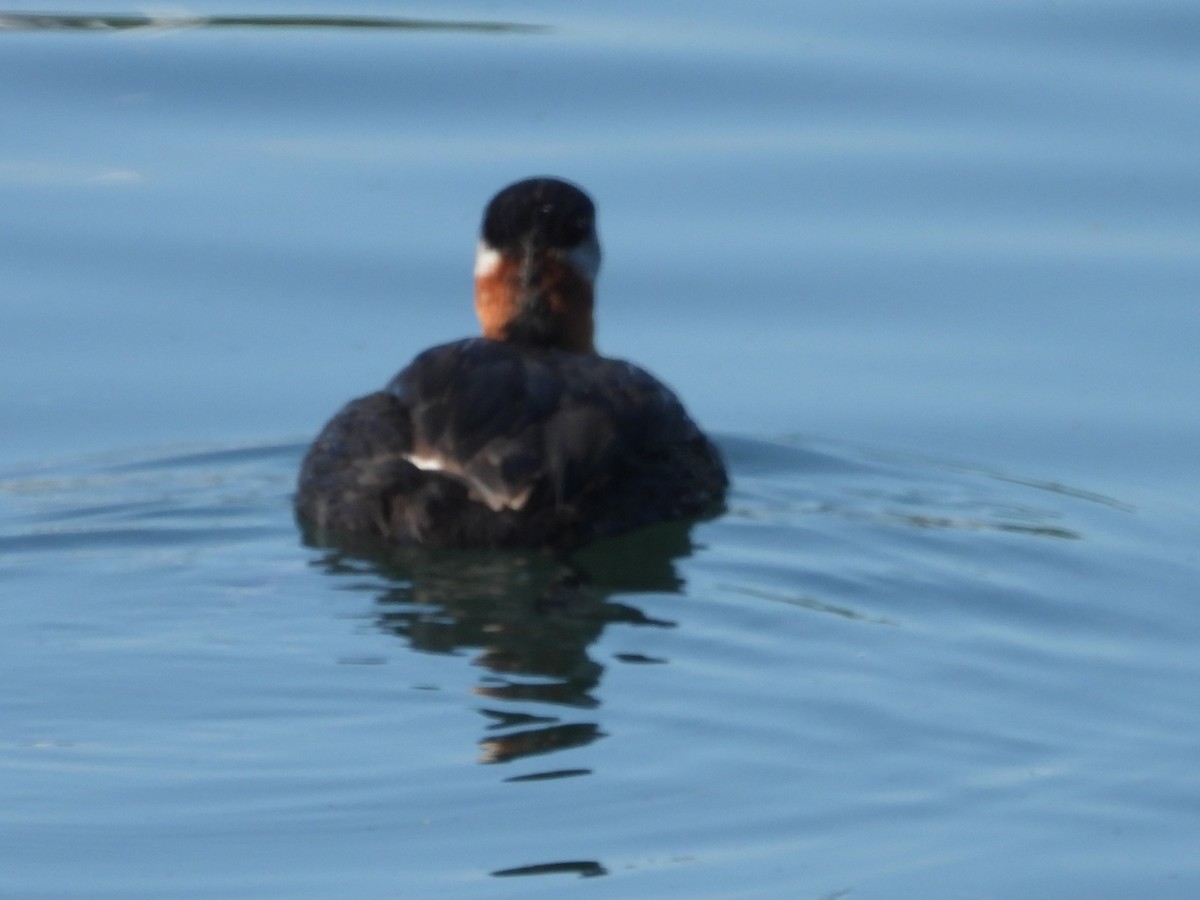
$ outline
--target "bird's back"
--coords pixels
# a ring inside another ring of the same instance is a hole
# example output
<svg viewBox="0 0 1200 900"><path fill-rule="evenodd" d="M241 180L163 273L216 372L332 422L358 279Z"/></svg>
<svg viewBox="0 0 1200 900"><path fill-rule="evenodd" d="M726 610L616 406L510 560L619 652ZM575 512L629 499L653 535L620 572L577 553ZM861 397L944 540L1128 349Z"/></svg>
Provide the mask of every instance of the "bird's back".
<svg viewBox="0 0 1200 900"><path fill-rule="evenodd" d="M568 547L651 523L701 514L719 505L728 481L719 455L670 390L649 373L629 363L590 354L528 348L501 341L470 339L436 347L422 353L382 391L353 401L329 423L310 449L301 473L296 509L315 540L388 545L420 544L445 547Z"/></svg>

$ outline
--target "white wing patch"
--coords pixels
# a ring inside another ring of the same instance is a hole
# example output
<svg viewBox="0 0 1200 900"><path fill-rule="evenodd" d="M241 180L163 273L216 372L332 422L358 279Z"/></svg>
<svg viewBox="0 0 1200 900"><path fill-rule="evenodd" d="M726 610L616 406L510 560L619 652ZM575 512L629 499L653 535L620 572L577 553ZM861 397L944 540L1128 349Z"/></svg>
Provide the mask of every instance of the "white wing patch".
<svg viewBox="0 0 1200 900"><path fill-rule="evenodd" d="M441 471L445 469L444 460L440 457L433 455L424 455L412 454L405 457L408 461L420 469L428 471Z"/></svg>
<svg viewBox="0 0 1200 900"><path fill-rule="evenodd" d="M435 454L408 454L405 459L421 470L440 472L465 484L472 499L483 503L496 512L506 509L519 510L526 504L532 492L532 485L527 485L515 494L491 487L482 479L462 470L459 464Z"/></svg>
<svg viewBox="0 0 1200 900"><path fill-rule="evenodd" d="M494 511L498 512L503 509L520 510L528 500L532 490L532 485L526 487L515 495L493 491L483 484L466 477L465 480L472 498L481 501Z"/></svg>

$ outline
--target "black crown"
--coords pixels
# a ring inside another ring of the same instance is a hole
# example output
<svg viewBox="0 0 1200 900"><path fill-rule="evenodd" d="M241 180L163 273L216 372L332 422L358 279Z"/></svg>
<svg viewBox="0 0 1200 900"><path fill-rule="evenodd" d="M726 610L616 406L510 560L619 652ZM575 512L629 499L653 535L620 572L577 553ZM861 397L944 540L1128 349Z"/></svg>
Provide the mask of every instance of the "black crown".
<svg viewBox="0 0 1200 900"><path fill-rule="evenodd" d="M482 235L485 242L497 251L515 250L528 243L550 248L569 249L576 247L595 232L595 205L586 193L571 183L553 177L538 177L519 181L504 188L489 203L483 216Z"/></svg>

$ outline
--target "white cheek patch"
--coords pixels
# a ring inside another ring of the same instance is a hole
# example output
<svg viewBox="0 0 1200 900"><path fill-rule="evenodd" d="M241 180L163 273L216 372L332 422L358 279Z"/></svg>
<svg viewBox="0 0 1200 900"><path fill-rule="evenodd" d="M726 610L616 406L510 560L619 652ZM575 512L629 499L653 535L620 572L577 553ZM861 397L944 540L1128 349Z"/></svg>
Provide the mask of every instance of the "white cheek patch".
<svg viewBox="0 0 1200 900"><path fill-rule="evenodd" d="M567 259L571 266L584 278L590 283L594 282L598 274L601 260L601 253L599 243L594 235L567 253Z"/></svg>
<svg viewBox="0 0 1200 900"><path fill-rule="evenodd" d="M601 261L601 250L597 239L592 237L566 253L566 260L578 274L590 283L594 282L598 274ZM500 252L490 246L481 239L477 247L474 274L475 278L486 278L496 275L503 262L503 258Z"/></svg>
<svg viewBox="0 0 1200 900"><path fill-rule="evenodd" d="M502 255L497 251L488 245L481 239L477 247L476 259L474 272L475 278L484 278L494 275L502 265Z"/></svg>

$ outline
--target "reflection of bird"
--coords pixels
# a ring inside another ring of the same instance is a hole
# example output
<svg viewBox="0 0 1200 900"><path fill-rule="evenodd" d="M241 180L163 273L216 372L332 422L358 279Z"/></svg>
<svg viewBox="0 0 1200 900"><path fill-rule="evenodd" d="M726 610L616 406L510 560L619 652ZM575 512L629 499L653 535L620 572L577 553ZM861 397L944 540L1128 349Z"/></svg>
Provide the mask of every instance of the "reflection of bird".
<svg viewBox="0 0 1200 900"><path fill-rule="evenodd" d="M475 270L475 303L484 336L438 346L422 353L383 390L351 402L329 422L307 453L300 475L296 504L299 517L316 542L379 546L418 544L439 547L568 547L651 523L703 514L719 506L728 481L720 455L669 389L642 368L598 355L594 349L593 292L600 259L593 202L578 187L550 177L515 182L494 197L485 211Z"/></svg>
<svg viewBox="0 0 1200 900"><path fill-rule="evenodd" d="M637 593L679 591L678 578L664 585L658 574L686 551L676 539L663 540L663 535L678 534L686 544L687 522L674 522L597 544L567 561L542 553L428 553L416 548L398 551L370 565L387 585L377 599L374 618L380 632L392 634L421 653L450 654L469 664L479 676L470 706L486 719L486 731L479 743L481 763L501 762L583 746L606 735L592 712L601 705L601 679L611 664L655 662L647 656L625 653L593 655L592 648L611 625L624 633L630 628L674 628L677 622L648 615L630 602ZM331 575L360 583L364 567L348 563L342 554L328 553L322 561ZM528 772L515 780L541 776ZM556 777L569 771L555 767ZM648 581L638 575L653 572Z"/></svg>

